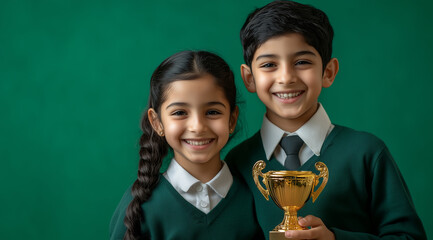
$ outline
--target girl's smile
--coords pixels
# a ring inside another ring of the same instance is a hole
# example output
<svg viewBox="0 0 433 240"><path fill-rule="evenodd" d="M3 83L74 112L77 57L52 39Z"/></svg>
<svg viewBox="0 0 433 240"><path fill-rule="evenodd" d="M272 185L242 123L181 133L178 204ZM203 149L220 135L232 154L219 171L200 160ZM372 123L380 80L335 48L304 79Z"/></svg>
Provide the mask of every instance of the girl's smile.
<svg viewBox="0 0 433 240"><path fill-rule="evenodd" d="M197 139L199 140L193 139L186 139L184 140L183 140L191 149L196 150L204 150L208 147L213 143L215 139Z"/></svg>
<svg viewBox="0 0 433 240"><path fill-rule="evenodd" d="M165 100L162 104L158 119L159 131L163 131L166 140L173 150L175 159L180 165L198 179L198 175L210 171L216 171L215 174L206 174L213 177L220 169L221 163L220 152L227 142L229 137L229 129L234 128L236 120L232 115L229 103L221 87L217 85L214 78L208 74L197 79L191 80L180 80L170 83L165 93Z"/></svg>

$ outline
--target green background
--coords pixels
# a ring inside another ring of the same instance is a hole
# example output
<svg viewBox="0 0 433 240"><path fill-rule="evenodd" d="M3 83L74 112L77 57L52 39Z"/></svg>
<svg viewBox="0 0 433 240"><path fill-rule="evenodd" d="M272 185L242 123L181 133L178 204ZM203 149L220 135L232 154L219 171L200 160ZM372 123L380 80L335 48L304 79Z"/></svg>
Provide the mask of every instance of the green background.
<svg viewBox="0 0 433 240"><path fill-rule="evenodd" d="M199 0L177 1L121 1L97 0L61 1L1 0L0 6L0 239L107 239L110 218L124 191L135 179L138 155L139 121L147 99L149 78L152 72L161 61L177 51L189 49L206 49L218 53L232 66L241 95L242 132L230 146L255 132L261 125L263 108L255 95L246 92L240 78L239 67L243 62L239 31L248 13L270 1L251 0L235 1L205 1ZM301 2L313 4L327 13L335 29L334 56L340 60L340 71L332 87L322 92L321 101L333 122L374 133L386 142L402 172L429 237L433 239L433 218L430 205L433 201L432 184L433 159L430 154L433 134L432 88L433 24L433 5L432 1L374 0L312 0Z"/></svg>

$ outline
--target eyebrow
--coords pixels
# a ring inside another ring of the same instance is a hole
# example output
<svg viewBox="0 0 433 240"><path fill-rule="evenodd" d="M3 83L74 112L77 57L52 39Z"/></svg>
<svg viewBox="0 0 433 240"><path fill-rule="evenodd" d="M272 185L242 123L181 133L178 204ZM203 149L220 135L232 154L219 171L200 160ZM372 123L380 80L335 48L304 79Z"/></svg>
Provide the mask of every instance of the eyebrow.
<svg viewBox="0 0 433 240"><path fill-rule="evenodd" d="M311 51L306 50L304 51L300 51L293 54L291 54L295 57L303 55L311 55L316 56L316 54L315 53ZM279 56L275 54L262 54L264 55L259 55L255 60L257 61L262 58L279 58Z"/></svg>
<svg viewBox="0 0 433 240"><path fill-rule="evenodd" d="M190 106L190 104L182 102L175 102L170 104L165 108L167 109L171 107L176 107L174 106L181 107L185 107ZM209 102L204 105L207 106L219 105L225 108L226 108L226 104L225 106L222 102L214 101L216 102Z"/></svg>

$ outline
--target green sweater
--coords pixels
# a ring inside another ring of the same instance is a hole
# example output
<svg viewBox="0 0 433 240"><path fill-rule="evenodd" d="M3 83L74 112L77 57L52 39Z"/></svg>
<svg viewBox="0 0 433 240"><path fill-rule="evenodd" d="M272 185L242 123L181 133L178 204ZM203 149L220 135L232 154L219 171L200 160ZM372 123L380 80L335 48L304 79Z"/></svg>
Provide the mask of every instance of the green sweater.
<svg viewBox="0 0 433 240"><path fill-rule="evenodd" d="M216 207L207 214L203 213L183 198L161 174L159 183L152 193L150 199L142 205L144 216L144 220L141 225L142 235L147 239L158 240L167 239L204 239L208 240L217 239L229 240L250 239L264 239L263 234L256 220L253 203L253 199L250 192L241 180L234 177L233 183L226 197L221 200ZM126 229L123 222L126 210L132 198L131 189L128 189L116 209L110 224L110 240L122 240Z"/></svg>
<svg viewBox="0 0 433 240"><path fill-rule="evenodd" d="M314 166L317 161L321 161L327 165L329 172L329 180L321 194L313 204L310 199L298 213L298 216L314 215L320 218L330 230L334 232L336 239L412 239L421 240L427 238L421 222L416 212L407 187L396 164L384 143L373 135L336 125L329 135L325 140L319 156L314 156L298 169L318 173ZM254 183L252 175L252 167L257 160L265 160L266 168L261 172L265 173L271 170L284 170L283 166L274 158L267 161L259 132L234 148L225 159L233 173L241 174L246 181L254 196L257 217L260 225L266 234L281 222L283 218L283 211L276 206L271 199L267 201L259 191Z"/></svg>

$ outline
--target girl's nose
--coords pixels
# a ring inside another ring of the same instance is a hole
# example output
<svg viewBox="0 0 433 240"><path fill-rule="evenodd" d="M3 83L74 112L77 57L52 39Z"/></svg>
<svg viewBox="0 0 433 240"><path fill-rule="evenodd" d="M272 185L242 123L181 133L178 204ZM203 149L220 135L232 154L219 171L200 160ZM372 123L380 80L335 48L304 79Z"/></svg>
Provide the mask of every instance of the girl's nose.
<svg viewBox="0 0 433 240"><path fill-rule="evenodd" d="M202 131L206 130L206 125L204 120L203 117L199 116L193 116L189 119L191 120L187 123L189 124L188 129L189 131L197 133L204 132Z"/></svg>

